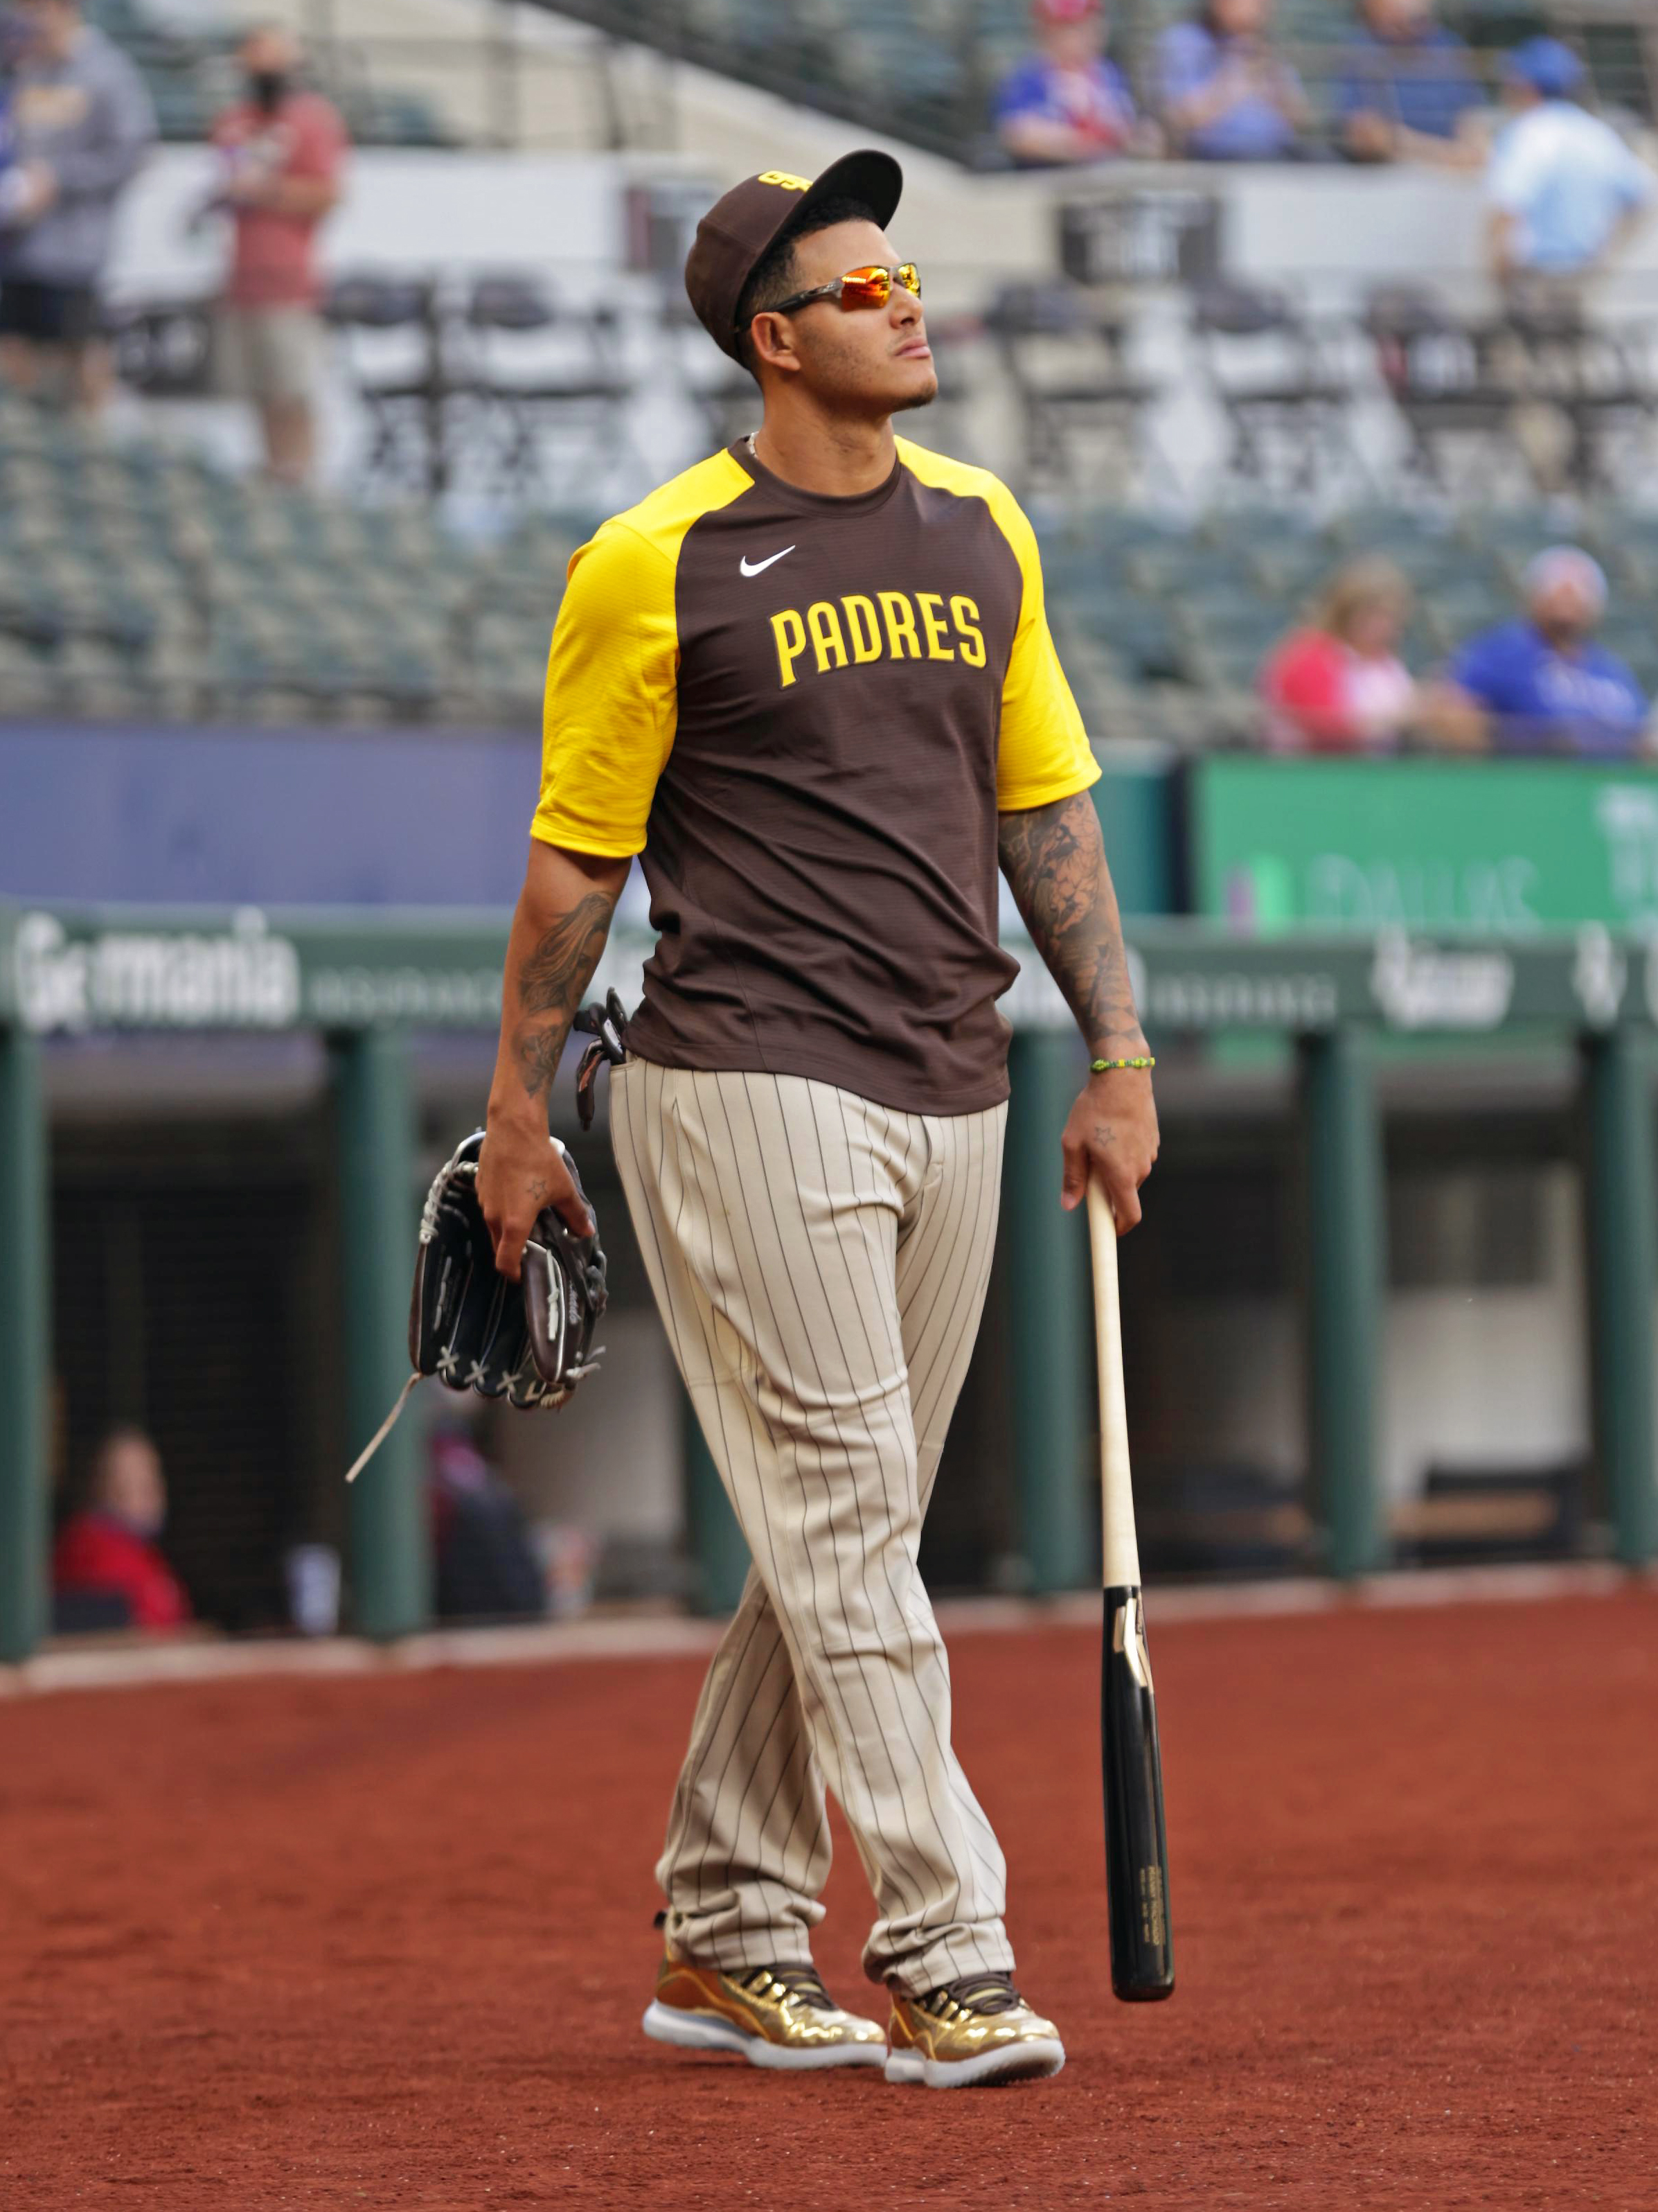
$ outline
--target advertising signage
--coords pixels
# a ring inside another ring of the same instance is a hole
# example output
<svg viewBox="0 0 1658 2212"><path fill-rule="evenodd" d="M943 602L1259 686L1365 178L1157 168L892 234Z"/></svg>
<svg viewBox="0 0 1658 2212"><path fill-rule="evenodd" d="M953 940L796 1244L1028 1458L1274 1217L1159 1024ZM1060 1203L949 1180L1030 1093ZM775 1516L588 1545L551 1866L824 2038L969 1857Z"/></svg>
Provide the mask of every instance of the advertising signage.
<svg viewBox="0 0 1658 2212"><path fill-rule="evenodd" d="M1193 764L1189 790L1190 885L1197 912L1251 931L1474 932L1517 938L1588 921L1641 936L1658 930L1658 769L1573 762L1277 760L1215 757Z"/></svg>
<svg viewBox="0 0 1658 2212"><path fill-rule="evenodd" d="M0 1023L46 1038L120 1031L348 1031L383 1026L492 1032L499 1023L506 911L106 907L20 908L0 902ZM1306 1037L1356 1021L1400 1035L1491 1033L1515 1024L1545 1023L1582 1033L1658 1020L1658 932L1642 943L1593 921L1519 940L1382 930L1242 935L1205 921L1131 920L1126 949L1136 1001L1154 1036L1254 1030ZM1022 931L1004 937L1020 969L1000 1006L1013 1028L1075 1033L1073 1020L1056 985ZM628 1007L637 1003L654 941L648 931L623 924L613 931L586 996L616 990Z"/></svg>

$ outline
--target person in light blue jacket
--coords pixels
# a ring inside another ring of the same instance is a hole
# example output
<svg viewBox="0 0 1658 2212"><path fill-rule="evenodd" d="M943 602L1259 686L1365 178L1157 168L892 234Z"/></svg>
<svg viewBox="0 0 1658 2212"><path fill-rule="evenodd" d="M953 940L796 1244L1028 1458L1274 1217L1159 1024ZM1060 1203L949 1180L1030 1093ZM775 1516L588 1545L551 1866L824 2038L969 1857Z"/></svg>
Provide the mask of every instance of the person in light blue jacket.
<svg viewBox="0 0 1658 2212"><path fill-rule="evenodd" d="M1578 57L1558 40L1538 37L1516 48L1505 60L1505 101L1514 113L1496 140L1486 181L1490 251L1495 272L1505 283L1533 278L1574 280L1598 272L1626 244L1649 211L1655 191L1654 174L1608 124L1586 112L1576 100L1585 74Z"/></svg>

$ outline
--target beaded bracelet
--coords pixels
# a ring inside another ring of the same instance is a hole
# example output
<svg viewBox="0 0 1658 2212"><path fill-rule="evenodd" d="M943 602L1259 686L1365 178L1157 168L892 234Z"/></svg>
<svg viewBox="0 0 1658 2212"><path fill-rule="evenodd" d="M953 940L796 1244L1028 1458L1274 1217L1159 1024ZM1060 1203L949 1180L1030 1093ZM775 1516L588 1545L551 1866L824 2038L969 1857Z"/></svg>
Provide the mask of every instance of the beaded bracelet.
<svg viewBox="0 0 1658 2212"><path fill-rule="evenodd" d="M1120 1070L1151 1070L1157 1065L1154 1055L1144 1054L1127 1058L1096 1059L1090 1061L1090 1072L1095 1073Z"/></svg>

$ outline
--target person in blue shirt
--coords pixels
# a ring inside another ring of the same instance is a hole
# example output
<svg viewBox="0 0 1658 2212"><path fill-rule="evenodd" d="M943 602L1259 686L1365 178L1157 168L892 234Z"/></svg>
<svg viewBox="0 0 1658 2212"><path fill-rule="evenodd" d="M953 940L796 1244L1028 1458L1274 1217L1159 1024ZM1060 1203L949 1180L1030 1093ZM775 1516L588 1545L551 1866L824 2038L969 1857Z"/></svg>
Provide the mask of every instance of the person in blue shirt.
<svg viewBox="0 0 1658 2212"><path fill-rule="evenodd" d="M1428 701L1428 722L1443 743L1461 748L1486 746L1501 753L1563 752L1600 757L1625 757L1642 748L1649 714L1648 701L1631 669L1593 635L1605 611L1607 582L1597 562L1578 549L1561 545L1538 555L1524 573L1525 616L1469 639L1455 654Z"/></svg>
<svg viewBox="0 0 1658 2212"><path fill-rule="evenodd" d="M1068 166L1157 149L1155 130L1139 118L1127 84L1119 70L1103 56L1109 26L1100 0L1035 0L1032 19L1040 51L1008 76L997 92L994 112L998 135L1003 148L1020 167Z"/></svg>
<svg viewBox="0 0 1658 2212"><path fill-rule="evenodd" d="M1472 167L1480 157L1471 125L1482 108L1482 96L1464 41L1434 19L1431 0L1361 0L1359 34L1343 53L1335 101L1342 149L1354 161L1418 160L1442 167Z"/></svg>
<svg viewBox="0 0 1658 2212"><path fill-rule="evenodd" d="M1196 18L1169 26L1157 44L1157 90L1174 152L1195 160L1272 161L1296 157L1309 114L1305 94L1296 72L1275 56L1266 36L1270 0L1208 0Z"/></svg>
<svg viewBox="0 0 1658 2212"><path fill-rule="evenodd" d="M1570 282L1599 271L1626 244L1649 210L1655 186L1653 173L1607 124L1586 112L1574 99L1585 74L1577 56L1556 39L1536 38L1513 50L1505 61L1505 100L1513 116L1496 139L1486 182L1491 258L1499 279L1509 285L1533 278Z"/></svg>

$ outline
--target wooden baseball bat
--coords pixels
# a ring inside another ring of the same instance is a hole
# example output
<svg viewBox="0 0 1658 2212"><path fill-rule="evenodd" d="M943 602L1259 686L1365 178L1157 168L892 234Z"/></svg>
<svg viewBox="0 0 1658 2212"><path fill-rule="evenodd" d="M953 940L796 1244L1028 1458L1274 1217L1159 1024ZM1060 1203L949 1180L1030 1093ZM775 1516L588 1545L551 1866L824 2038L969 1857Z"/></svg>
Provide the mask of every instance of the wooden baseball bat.
<svg viewBox="0 0 1658 2212"><path fill-rule="evenodd" d="M1111 1966L1114 1993L1122 2002L1155 2002L1173 1994L1174 1972L1169 1922L1167 1844L1155 1698L1145 1634L1127 1435L1121 1332L1115 1222L1100 1182L1090 1176L1088 1192L1099 1385L1102 1534L1102 1747Z"/></svg>

